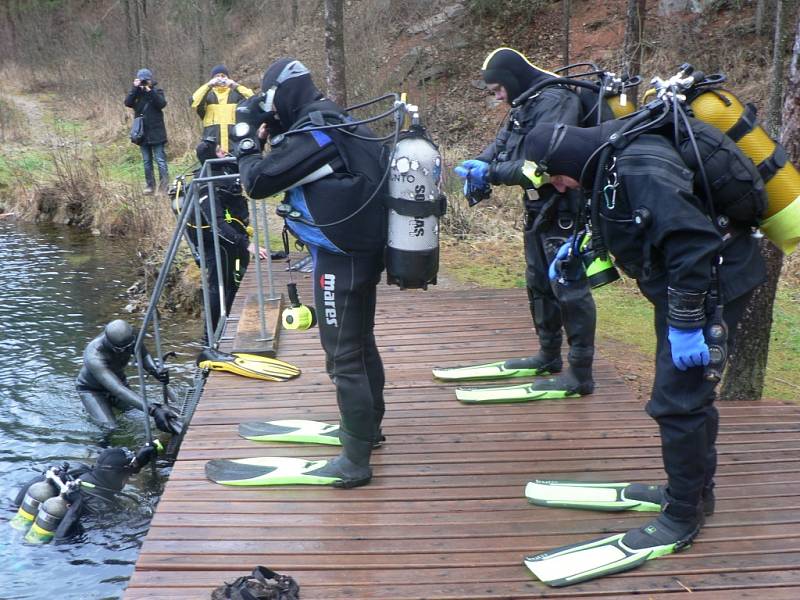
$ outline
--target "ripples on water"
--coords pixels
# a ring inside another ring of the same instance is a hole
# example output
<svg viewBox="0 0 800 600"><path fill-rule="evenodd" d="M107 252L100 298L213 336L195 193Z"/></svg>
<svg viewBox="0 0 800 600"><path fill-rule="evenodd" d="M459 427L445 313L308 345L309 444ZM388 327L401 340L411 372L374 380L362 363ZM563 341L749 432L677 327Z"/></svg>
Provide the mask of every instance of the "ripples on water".
<svg viewBox="0 0 800 600"><path fill-rule="evenodd" d="M18 488L47 467L64 462L92 462L101 449L109 445L137 448L144 443L141 411L131 411L118 417L119 427L109 439L87 418L73 386L85 345L112 318L125 318L134 325L141 320L121 312L127 287L136 279L134 254L127 248L119 248L118 241L98 238L64 228L39 228L0 221L0 356L7 362L0 370L0 566L0 599L56 598L60 600L109 599L121 597L131 572L167 471L163 468L154 480L148 468L132 478L114 511L87 519L84 533L64 544L29 545L6 522L15 514L12 502ZM185 321L165 330L163 350L179 350L178 362L188 363L197 352L197 346L185 343L200 331L198 323ZM154 387L147 396L160 397L160 392ZM129 377L135 376L135 368L129 367Z"/></svg>

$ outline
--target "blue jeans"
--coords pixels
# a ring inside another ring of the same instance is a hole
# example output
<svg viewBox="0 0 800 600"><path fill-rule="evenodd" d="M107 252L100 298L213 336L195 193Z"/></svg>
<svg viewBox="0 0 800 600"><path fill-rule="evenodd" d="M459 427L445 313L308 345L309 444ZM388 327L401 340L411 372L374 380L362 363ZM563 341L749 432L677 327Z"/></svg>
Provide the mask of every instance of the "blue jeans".
<svg viewBox="0 0 800 600"><path fill-rule="evenodd" d="M168 184L168 169L165 151L165 143L159 144L143 144L140 146L143 160L144 171L147 187L155 189L155 180L153 168L153 159L158 164L159 176L159 189L166 191Z"/></svg>

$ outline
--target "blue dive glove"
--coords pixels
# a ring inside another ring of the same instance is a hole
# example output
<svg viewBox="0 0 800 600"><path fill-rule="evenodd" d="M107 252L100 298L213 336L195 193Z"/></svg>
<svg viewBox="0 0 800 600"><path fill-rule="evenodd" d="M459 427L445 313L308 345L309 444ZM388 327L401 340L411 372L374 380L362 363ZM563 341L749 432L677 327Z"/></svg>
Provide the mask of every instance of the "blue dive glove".
<svg viewBox="0 0 800 600"><path fill-rule="evenodd" d="M705 340L702 328L690 329L679 329L669 326L668 333L668 338L671 345L671 351L673 363L677 369L684 371L691 367L705 366L709 364L710 360L709 350Z"/></svg>
<svg viewBox="0 0 800 600"><path fill-rule="evenodd" d="M477 187L486 187L488 184L487 178L489 169L489 164L483 161L474 159L463 161L463 162L453 170L457 173L456 174L470 182Z"/></svg>
<svg viewBox="0 0 800 600"><path fill-rule="evenodd" d="M471 159L464 161L458 166L454 170L457 175L465 180L463 192L470 206L473 206L491 195L491 187L487 180L489 168L489 164L480 160Z"/></svg>
<svg viewBox="0 0 800 600"><path fill-rule="evenodd" d="M563 262L568 256L570 248L574 242L572 236L567 239L565 243L560 246L554 258L551 262L548 269L548 276L551 281L555 281L561 278ZM576 250L576 254L579 255L579 251Z"/></svg>

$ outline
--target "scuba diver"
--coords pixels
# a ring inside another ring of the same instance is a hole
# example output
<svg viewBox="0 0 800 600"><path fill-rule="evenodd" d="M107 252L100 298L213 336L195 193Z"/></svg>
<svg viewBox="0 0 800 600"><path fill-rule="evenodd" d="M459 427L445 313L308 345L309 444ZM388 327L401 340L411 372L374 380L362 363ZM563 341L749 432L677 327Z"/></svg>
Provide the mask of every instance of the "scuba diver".
<svg viewBox="0 0 800 600"><path fill-rule="evenodd" d="M58 467L52 467L44 473L29 481L20 489L13 504L19 509L9 524L20 531L27 531L26 540L35 543L42 543L52 540L59 542L79 531L81 518L88 513L97 514L106 511L113 500L125 486L130 476L137 473L154 459L161 447L158 440L145 445L135 453L125 448L108 448L100 453L94 466L82 464L72 468L67 462Z"/></svg>
<svg viewBox="0 0 800 600"><path fill-rule="evenodd" d="M83 355L83 365L76 379L76 388L83 404L92 419L105 428L113 429L117 426L112 408L145 410L140 397L129 388L125 374L125 368L133 355L136 336L134 329L124 320L118 319L107 324L103 332L92 340L87 346ZM176 434L181 434L183 426L176 413L170 406L157 403L149 403L149 413L160 431ZM143 346L143 368L166 387L169 381L168 370L158 368L147 349Z"/></svg>
<svg viewBox="0 0 800 600"><path fill-rule="evenodd" d="M465 180L464 192L471 207L491 195L491 185L519 186L522 190L525 215L524 242L526 266L526 283L531 315L539 341L539 352L533 356L484 365L433 370L437 378L453 380L560 374L553 378L537 381L532 388L540 398L592 393L594 386L592 371L596 318L595 304L586 277L567 287L547 277L548 266L558 249L570 235L583 198L578 191L559 191L550 185L538 186L537 178L524 169L523 147L525 135L537 124L557 121L573 125L581 124L582 106L578 94L566 86L549 86L511 111L496 137L476 158L462 162L454 171ZM557 76L532 65L523 54L509 48L499 48L488 55L482 67L483 80L498 99L508 104L537 83ZM568 369L562 373L562 327L569 343Z"/></svg>
<svg viewBox="0 0 800 600"><path fill-rule="evenodd" d="M249 213L247 201L241 194L241 186L238 181L218 183L215 187L215 196L216 220L218 228L221 266L216 265L212 232L208 225L204 225L202 238L205 252L207 281L210 292L209 296L212 330L216 331L220 313L220 298L217 292L218 278L218 267L222 273L226 314L230 314L230 310L242 279L250 261L250 255L255 253L255 246L250 241ZM196 148L196 155L201 164L210 159L221 158L228 156L217 143L215 137L204 138ZM215 165L214 175L228 175L237 172L235 163ZM207 191L203 191L200 206L204 222L210 222L210 204L207 200ZM190 225L187 231L194 244L197 244L196 228ZM267 250L259 247L259 257L265 260Z"/></svg>
<svg viewBox="0 0 800 600"><path fill-rule="evenodd" d="M607 249L624 272L635 279L641 292L654 305L656 344L654 385L645 411L658 423L667 485L635 485L625 489L629 499L652 503L661 513L655 520L621 535L594 543L593 548L612 544L628 562L598 566L590 573L566 573L561 581L550 585L563 585L638 566L645 560L676 551L691 543L715 507L714 480L717 463L716 441L720 419L715 404L715 387L724 366L725 344L717 341L728 331L728 347L753 290L765 280L765 268L749 225L725 213L716 218L717 206L701 199L709 190L695 194L695 175L667 135L645 132L622 144L619 132L622 122L612 121L594 128L580 128L563 124L544 124L534 127L525 138L525 155L559 192L592 188L592 225ZM571 240L561 248L551 266L551 277L569 280L570 262L580 261L578 245ZM757 173L748 188L747 202L758 205L764 187ZM525 562L533 570L550 557L561 554L554 551ZM565 546L563 555L581 549ZM575 556L576 568L586 567ZM664 119L671 133L672 120Z"/></svg>
<svg viewBox="0 0 800 600"><path fill-rule="evenodd" d="M384 369L373 334L377 289L384 266L386 211L380 199L387 165L381 159L383 148L364 124L304 132L305 128L333 123L345 124L351 119L337 104L325 98L315 85L307 68L298 60L286 58L275 61L263 75L262 92L237 107L236 149L242 184L249 197L264 198L285 190L284 204L278 208L292 234L307 246L314 260L314 296L322 346L326 356L326 369L335 386L340 416L341 455L323 465L297 474L299 478L344 488L367 484L373 475L369 463L372 450L382 441L381 424L384 413ZM269 133L271 150L262 156L262 148Z"/></svg>

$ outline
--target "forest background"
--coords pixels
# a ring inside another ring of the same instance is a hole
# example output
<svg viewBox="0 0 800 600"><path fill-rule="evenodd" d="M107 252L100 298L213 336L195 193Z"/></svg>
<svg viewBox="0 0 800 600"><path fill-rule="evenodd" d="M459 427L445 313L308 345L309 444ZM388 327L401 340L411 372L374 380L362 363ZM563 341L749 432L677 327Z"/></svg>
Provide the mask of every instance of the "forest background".
<svg viewBox="0 0 800 600"><path fill-rule="evenodd" d="M321 89L336 87L351 105L392 91L406 91L419 108L449 167L475 155L492 139L508 108L493 100L480 79L480 67L488 52L505 45L520 50L539 66L552 70L571 62L593 61L609 71L667 78L685 61L708 73L725 73L730 91L760 107L760 117L776 139L782 131L791 157L798 143L797 125L788 107L797 91L798 7L797 0L448 0L443 3L405 0L6 0L0 3L0 143L0 211L21 219L56 221L139 245L144 282L158 266L175 221L163 196L144 196L140 151L126 139L132 116L122 103L138 68L150 67L167 97L168 154L172 176L194 167L193 150L201 134L200 120L189 105L192 92L209 78L210 66L224 62L235 80L257 91L265 67L278 57L294 56L308 65ZM524 287L521 207L516 189L497 189L490 200L468 209L457 180L447 168L444 183L451 204L443 223L444 285L506 287ZM765 397L800 399L800 257L783 260L768 249L774 286L750 320L761 333L743 337L757 341L747 372L728 379L727 396L756 398L765 379ZM651 310L629 281L598 290L600 352L613 360L642 396L648 395L653 344ZM170 306L197 310L197 274L189 259L171 291ZM343 60L326 61L338 51Z"/></svg>

